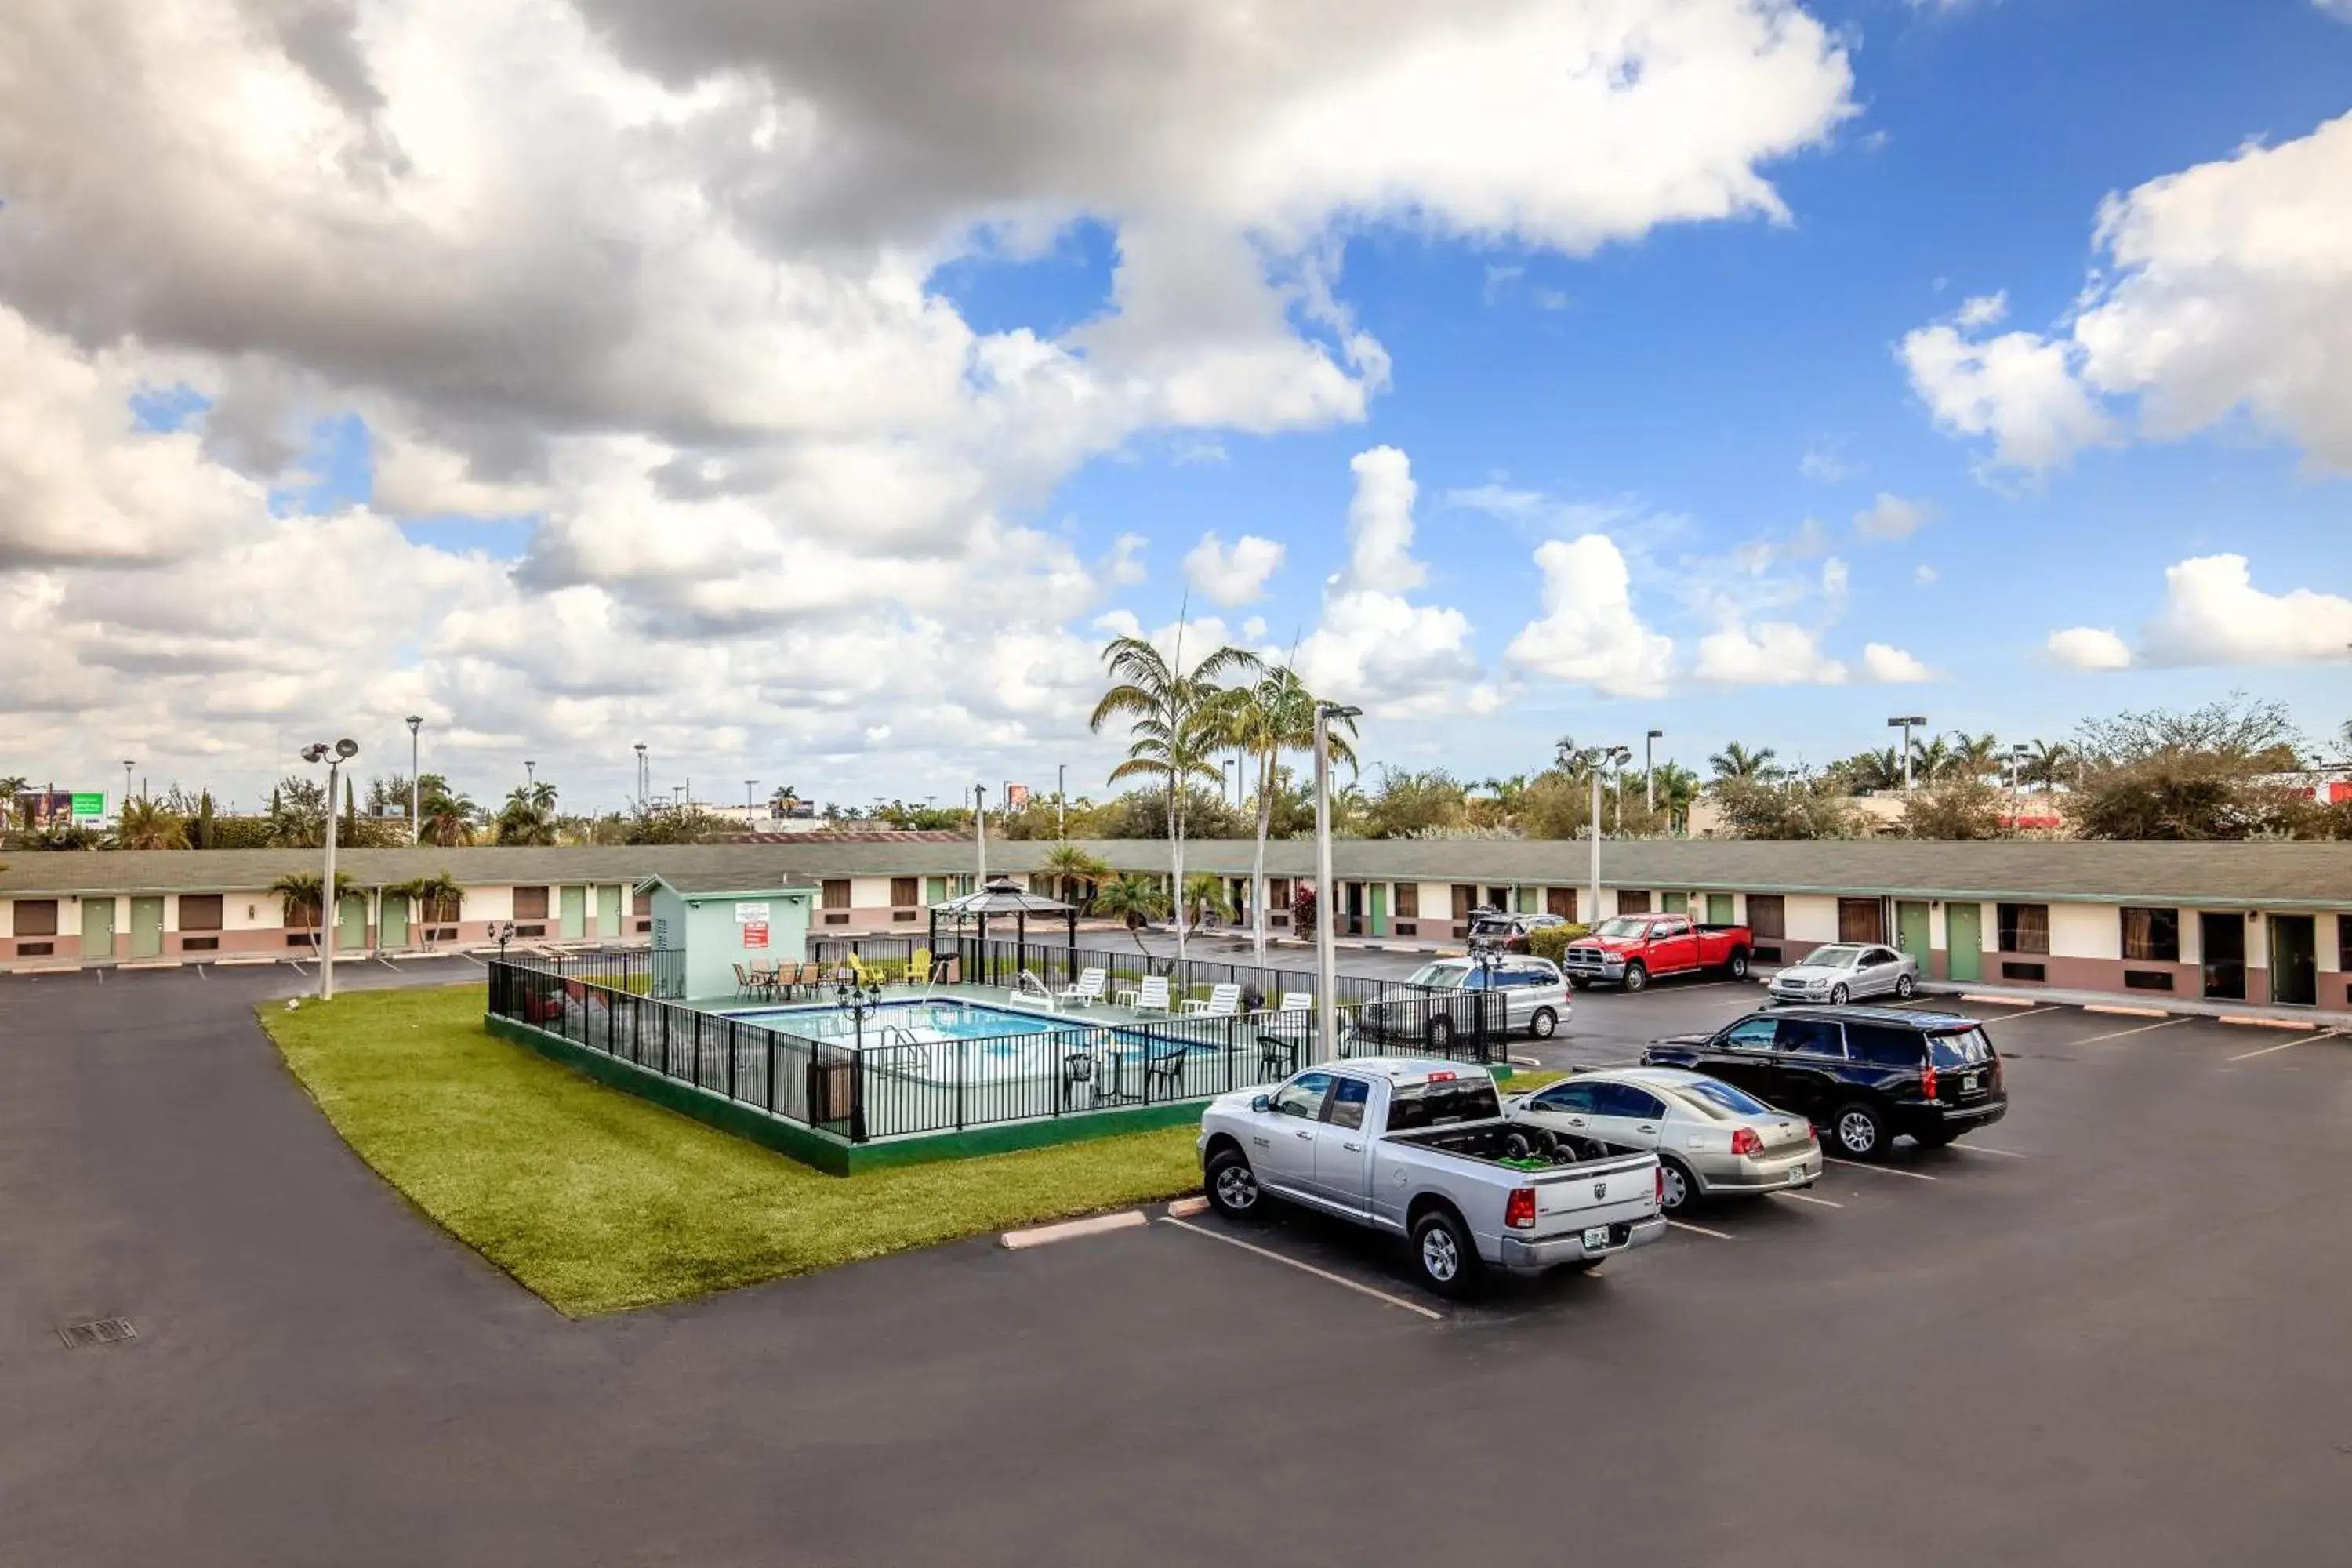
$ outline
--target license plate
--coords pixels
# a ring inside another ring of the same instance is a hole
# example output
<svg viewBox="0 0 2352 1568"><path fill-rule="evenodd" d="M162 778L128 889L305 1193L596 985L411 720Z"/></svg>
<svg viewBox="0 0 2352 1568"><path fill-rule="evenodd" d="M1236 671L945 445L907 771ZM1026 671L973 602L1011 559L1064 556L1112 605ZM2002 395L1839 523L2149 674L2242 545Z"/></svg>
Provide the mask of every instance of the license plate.
<svg viewBox="0 0 2352 1568"><path fill-rule="evenodd" d="M1801 1166L1790 1171L1787 1177L1790 1185L1801 1185L1807 1178L1808 1173Z"/></svg>
<svg viewBox="0 0 2352 1568"><path fill-rule="evenodd" d="M1979 1090L1980 1080L1980 1075L1974 1072L1963 1074L1960 1082L1962 1093L1970 1093Z"/></svg>
<svg viewBox="0 0 2352 1568"><path fill-rule="evenodd" d="M1610 1231L1608 1226L1585 1227L1582 1233L1582 1245L1587 1251L1604 1248L1609 1244Z"/></svg>

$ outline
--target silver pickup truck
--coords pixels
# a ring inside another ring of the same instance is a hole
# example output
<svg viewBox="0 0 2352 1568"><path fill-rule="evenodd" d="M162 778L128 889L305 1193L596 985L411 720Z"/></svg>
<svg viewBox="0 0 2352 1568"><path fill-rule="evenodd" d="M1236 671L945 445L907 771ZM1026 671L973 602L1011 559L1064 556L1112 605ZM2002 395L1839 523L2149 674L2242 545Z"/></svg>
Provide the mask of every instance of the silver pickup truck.
<svg viewBox="0 0 2352 1568"><path fill-rule="evenodd" d="M1656 1240L1664 1228L1659 1161L1652 1152L1569 1136L1504 1117L1493 1079L1482 1068L1412 1058L1361 1058L1308 1068L1273 1089L1223 1095L1205 1110L1199 1142L1208 1201L1227 1218L1249 1218L1272 1195L1407 1237L1423 1281L1440 1293L1457 1296L1475 1289L1483 1266L1531 1274L1558 1267L1585 1268L1612 1254Z"/></svg>

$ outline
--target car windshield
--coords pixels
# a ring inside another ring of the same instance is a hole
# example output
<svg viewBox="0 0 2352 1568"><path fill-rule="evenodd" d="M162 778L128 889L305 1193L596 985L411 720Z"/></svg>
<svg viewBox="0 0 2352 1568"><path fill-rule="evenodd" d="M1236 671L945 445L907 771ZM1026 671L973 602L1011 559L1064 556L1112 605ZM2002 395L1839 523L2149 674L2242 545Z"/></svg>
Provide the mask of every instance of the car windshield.
<svg viewBox="0 0 2352 1568"><path fill-rule="evenodd" d="M1764 1116L1772 1114L1769 1107L1730 1084L1712 1079L1675 1085L1675 1089L1683 1098L1698 1103L1699 1108L1720 1119L1724 1113L1738 1116Z"/></svg>
<svg viewBox="0 0 2352 1568"><path fill-rule="evenodd" d="M1806 967L1834 968L1850 968L1855 965L1863 951L1858 947L1847 946L1828 946L1816 951L1802 961Z"/></svg>
<svg viewBox="0 0 2352 1568"><path fill-rule="evenodd" d="M1408 984L1431 989L1446 990L1462 988L1470 971L1462 965L1448 963L1433 963L1423 966L1410 977Z"/></svg>
<svg viewBox="0 0 2352 1568"><path fill-rule="evenodd" d="M1994 1052L1982 1028L1973 1028L1963 1033L1933 1035L1928 1037L1933 1063L1939 1068L1955 1068L1979 1066L1990 1060Z"/></svg>
<svg viewBox="0 0 2352 1568"><path fill-rule="evenodd" d="M1648 920L1619 917L1603 921L1595 929L1594 935L1611 938L1631 938L1644 935L1648 928Z"/></svg>

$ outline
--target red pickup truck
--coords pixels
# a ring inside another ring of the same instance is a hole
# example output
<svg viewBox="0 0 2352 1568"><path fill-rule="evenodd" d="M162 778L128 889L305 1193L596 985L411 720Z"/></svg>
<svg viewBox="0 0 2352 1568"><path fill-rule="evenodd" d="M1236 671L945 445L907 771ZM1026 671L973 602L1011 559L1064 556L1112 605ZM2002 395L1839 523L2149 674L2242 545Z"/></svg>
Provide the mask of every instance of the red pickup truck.
<svg viewBox="0 0 2352 1568"><path fill-rule="evenodd" d="M1606 921L1566 948L1560 965L1572 984L1580 988L1597 983L1622 984L1628 992L1643 990L1652 979L1705 969L1721 969L1736 979L1745 979L1754 942L1750 929L1743 925L1697 925L1684 914L1622 915Z"/></svg>

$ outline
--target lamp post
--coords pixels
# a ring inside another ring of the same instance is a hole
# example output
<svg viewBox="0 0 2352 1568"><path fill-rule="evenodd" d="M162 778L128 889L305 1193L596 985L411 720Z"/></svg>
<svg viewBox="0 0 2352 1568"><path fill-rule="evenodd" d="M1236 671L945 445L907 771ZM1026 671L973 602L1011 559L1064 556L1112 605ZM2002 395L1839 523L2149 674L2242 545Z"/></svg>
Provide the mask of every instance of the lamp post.
<svg viewBox="0 0 2352 1568"><path fill-rule="evenodd" d="M1912 773L1911 731L1914 727L1925 727L1928 721L1925 716L1913 715L1889 718L1886 721L1888 727L1900 729L1903 733L1902 748L1903 788L1906 795L1911 791L1913 784Z"/></svg>
<svg viewBox="0 0 2352 1568"><path fill-rule="evenodd" d="M1056 813L1057 840L1066 840L1066 764L1057 764Z"/></svg>
<svg viewBox="0 0 2352 1568"><path fill-rule="evenodd" d="M755 807L754 793L758 781L754 779L745 779L747 808L746 823L747 830L753 828L756 825L754 816Z"/></svg>
<svg viewBox="0 0 2352 1568"><path fill-rule="evenodd" d="M329 764L323 879L320 898L321 942L319 999L323 1002L333 998L333 969L338 906L336 884L337 817L335 806L341 764L357 754L359 749L356 742L345 737L331 746L315 742L302 751L302 759L314 764L323 761Z"/></svg>
<svg viewBox="0 0 2352 1568"><path fill-rule="evenodd" d="M1612 766L1630 758L1630 750L1621 744L1591 749L1586 755L1591 785L1590 825L1589 894L1591 901L1590 920L1596 924L1600 919L1601 879L1601 771L1604 766Z"/></svg>
<svg viewBox="0 0 2352 1568"><path fill-rule="evenodd" d="M987 883L984 793L984 785L974 784L973 791L975 823L976 868L977 876L975 889L985 888Z"/></svg>
<svg viewBox="0 0 2352 1568"><path fill-rule="evenodd" d="M125 787L122 798L122 812L127 813L128 803L131 797L131 781L135 759L126 759L122 762L125 772ZM332 799L331 791L330 805L331 808ZM119 820L125 820L119 814Z"/></svg>
<svg viewBox="0 0 2352 1568"><path fill-rule="evenodd" d="M868 1013L877 1009L882 1001L883 990L879 983L863 983L854 978L836 984L836 1008L853 1019L854 1044L862 1051L862 1023Z"/></svg>
<svg viewBox="0 0 2352 1568"><path fill-rule="evenodd" d="M1334 942L1335 885L1332 879L1329 792L1329 727L1331 720L1360 717L1362 709L1318 701L1316 709L1313 728L1316 840L1318 991L1317 1001L1319 1059L1327 1059L1337 1051L1336 953Z"/></svg>
<svg viewBox="0 0 2352 1568"><path fill-rule="evenodd" d="M2019 829L2019 797L2021 782L2021 771L2031 755L2031 750L2025 743L2016 742L2011 747L2009 754L2010 788L2010 826L2012 833Z"/></svg>
<svg viewBox="0 0 2352 1568"><path fill-rule="evenodd" d="M650 790L648 765L646 744L642 742L634 743L636 764L636 795L641 807L648 801Z"/></svg>
<svg viewBox="0 0 2352 1568"><path fill-rule="evenodd" d="M420 748L419 736L423 721L421 716L412 714L404 720L412 736L412 755L410 814L411 841L413 847L420 842L420 829L419 821L421 805L420 766Z"/></svg>
<svg viewBox="0 0 2352 1568"><path fill-rule="evenodd" d="M535 761L526 760L525 763L527 777L527 789L535 785Z"/></svg>
<svg viewBox="0 0 2352 1568"><path fill-rule="evenodd" d="M1664 737L1663 730L1652 729L1645 733L1644 746L1645 811L1654 812L1655 806L1654 767L1654 742Z"/></svg>

